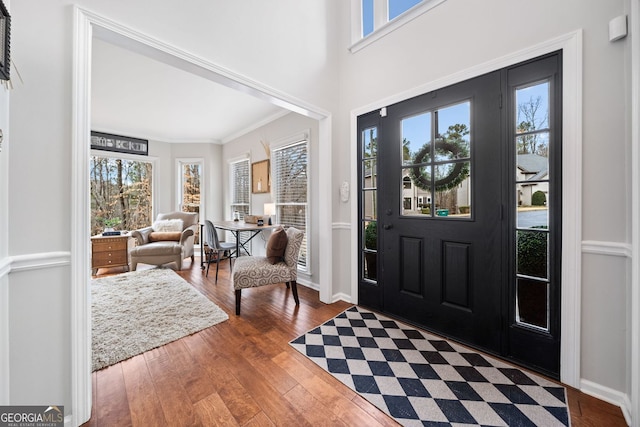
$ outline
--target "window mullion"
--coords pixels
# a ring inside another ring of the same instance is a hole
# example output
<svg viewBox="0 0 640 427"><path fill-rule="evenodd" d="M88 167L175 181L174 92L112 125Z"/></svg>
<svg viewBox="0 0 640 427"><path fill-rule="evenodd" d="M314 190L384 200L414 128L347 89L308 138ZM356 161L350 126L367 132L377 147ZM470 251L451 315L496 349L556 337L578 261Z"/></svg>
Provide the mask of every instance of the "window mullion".
<svg viewBox="0 0 640 427"><path fill-rule="evenodd" d="M374 9L373 7L374 15L374 30L380 28L385 25L388 21L388 0L374 0Z"/></svg>

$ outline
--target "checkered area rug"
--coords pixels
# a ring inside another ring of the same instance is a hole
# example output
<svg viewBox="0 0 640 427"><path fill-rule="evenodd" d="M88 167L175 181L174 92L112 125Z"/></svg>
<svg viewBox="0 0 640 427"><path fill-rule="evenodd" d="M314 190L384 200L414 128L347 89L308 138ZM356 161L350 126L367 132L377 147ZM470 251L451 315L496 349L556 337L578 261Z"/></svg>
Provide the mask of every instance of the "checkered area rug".
<svg viewBox="0 0 640 427"><path fill-rule="evenodd" d="M456 344L359 307L354 306L331 320L292 341L290 345L404 426L570 426L570 421L564 387L533 374L516 369L494 358L479 354Z"/></svg>

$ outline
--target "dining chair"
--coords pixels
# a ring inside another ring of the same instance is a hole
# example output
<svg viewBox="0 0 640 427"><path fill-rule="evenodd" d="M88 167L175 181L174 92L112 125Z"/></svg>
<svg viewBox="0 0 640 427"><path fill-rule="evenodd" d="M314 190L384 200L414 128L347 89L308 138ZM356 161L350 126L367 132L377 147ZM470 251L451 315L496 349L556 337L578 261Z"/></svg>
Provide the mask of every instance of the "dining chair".
<svg viewBox="0 0 640 427"><path fill-rule="evenodd" d="M230 270L232 267L232 258L235 253L236 245L235 243L225 242L220 242L216 229L210 220L205 220L205 235L207 248L205 252L207 256L207 267L205 276L208 277L209 267L215 256L216 268L216 284L218 279L218 274L220 261L226 259L230 259Z"/></svg>

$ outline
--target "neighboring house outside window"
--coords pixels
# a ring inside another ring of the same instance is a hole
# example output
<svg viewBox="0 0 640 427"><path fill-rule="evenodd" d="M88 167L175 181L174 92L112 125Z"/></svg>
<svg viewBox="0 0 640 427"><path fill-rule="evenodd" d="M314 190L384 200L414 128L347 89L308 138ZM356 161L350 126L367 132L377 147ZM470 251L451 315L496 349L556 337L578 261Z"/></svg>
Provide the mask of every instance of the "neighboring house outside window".
<svg viewBox="0 0 640 427"><path fill-rule="evenodd" d="M276 211L276 222L286 226L292 226L305 232L300 251L298 262L298 269L309 273L310 259L308 239L309 235L307 226L309 213L308 204L309 191L308 168L308 141L305 139L272 148L272 178Z"/></svg>

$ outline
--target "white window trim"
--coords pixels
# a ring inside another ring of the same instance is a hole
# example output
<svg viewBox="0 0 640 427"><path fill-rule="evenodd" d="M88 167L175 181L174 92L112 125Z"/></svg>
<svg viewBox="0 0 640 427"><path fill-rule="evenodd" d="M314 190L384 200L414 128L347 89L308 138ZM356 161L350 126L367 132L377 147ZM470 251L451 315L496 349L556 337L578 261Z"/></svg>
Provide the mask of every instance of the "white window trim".
<svg viewBox="0 0 640 427"><path fill-rule="evenodd" d="M176 202L175 206L177 211L182 211L182 166L188 164L200 164L200 196L199 217L199 221L202 221L206 216L205 210L206 200L205 202L206 192L205 165L204 158L176 158L175 162L176 178Z"/></svg>
<svg viewBox="0 0 640 427"><path fill-rule="evenodd" d="M374 0L374 31L363 37L362 32L362 11L361 0L351 0L351 38L352 44L349 48L350 53L355 53L401 27L447 0L423 0L423 2L413 7L392 20L388 22L388 5L387 0Z"/></svg>
<svg viewBox="0 0 640 427"><path fill-rule="evenodd" d="M270 146L272 152L286 148L289 146L304 142L307 146L307 198L305 214L307 254L306 268L301 268L300 264L297 267L299 271L308 275L312 275L312 237L310 219L310 213L312 208L311 181L312 171L310 155L311 155L310 138L311 132L309 128L304 131L272 142ZM278 183L274 171L274 162L270 162L270 174L272 178L272 199L276 193Z"/></svg>

